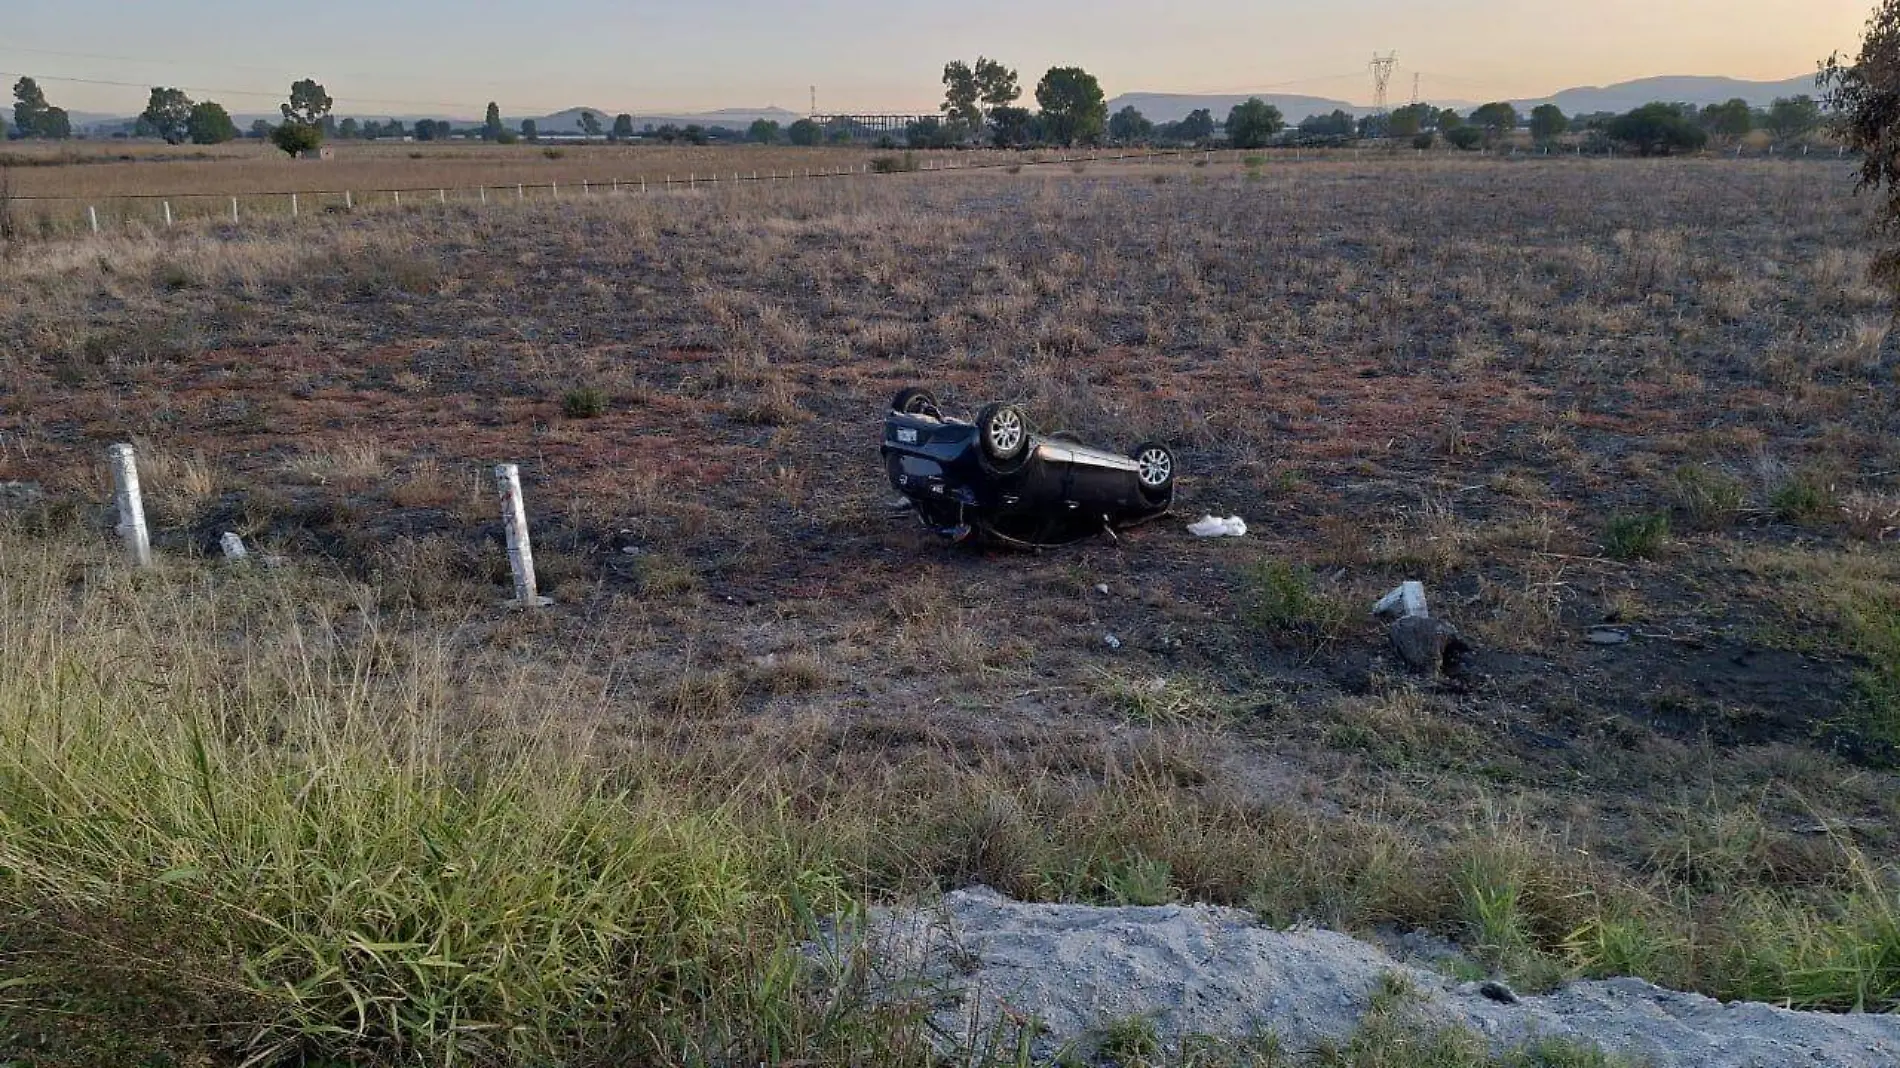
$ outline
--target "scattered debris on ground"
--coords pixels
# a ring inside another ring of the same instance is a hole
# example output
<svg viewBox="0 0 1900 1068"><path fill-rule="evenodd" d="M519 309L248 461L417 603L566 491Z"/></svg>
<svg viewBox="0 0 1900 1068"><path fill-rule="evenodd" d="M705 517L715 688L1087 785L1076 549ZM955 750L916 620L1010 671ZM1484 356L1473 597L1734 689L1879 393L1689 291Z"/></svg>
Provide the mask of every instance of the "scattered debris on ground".
<svg viewBox="0 0 1900 1068"><path fill-rule="evenodd" d="M1313 929L1276 930L1262 926L1246 911L1205 906L1109 907L1024 904L982 887L950 893L936 907L882 912L871 919L865 942L886 997L927 997L936 1007L932 1023L945 1044L1001 1042L1012 1048L1026 1027L1036 1060L1095 1055L1103 1032L1132 1019L1146 1020L1166 1048L1178 1049L1185 1039L1246 1040L1273 1034L1288 1053L1313 1052L1348 1039L1373 1011L1399 1013L1425 1031L1464 1027L1504 1054L1541 1040L1569 1041L1660 1068L1730 1068L1798 1064L1815 1068L1875 1068L1900 1063L1900 1017L1797 1012L1757 1003L1725 1003L1631 979L1577 982L1548 995L1521 995L1499 981L1465 982L1396 959L1383 949L1339 933Z"/></svg>

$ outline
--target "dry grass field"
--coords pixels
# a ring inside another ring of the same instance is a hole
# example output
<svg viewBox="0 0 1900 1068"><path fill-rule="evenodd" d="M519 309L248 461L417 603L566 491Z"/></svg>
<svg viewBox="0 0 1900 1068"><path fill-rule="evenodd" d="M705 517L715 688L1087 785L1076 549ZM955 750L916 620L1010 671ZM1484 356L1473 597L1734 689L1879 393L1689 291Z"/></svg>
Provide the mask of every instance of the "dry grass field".
<svg viewBox="0 0 1900 1068"><path fill-rule="evenodd" d="M740 880L701 905L757 937L795 938L802 910L983 882L1029 899L1222 902L1357 931L1426 927L1458 940L1479 964L1535 986L1582 974L1638 974L1691 989L1841 1010L1900 1006L1900 409L1886 297L1867 283L1867 208L1834 164L1449 160L1254 164L928 173L497 207L425 206L0 246L0 477L38 486L5 504L0 729L39 739L57 691L165 724L173 706L207 714L235 776L260 754L321 751L329 702L381 746L408 721L448 769L479 741L555 747L563 784L624 789L657 841L716 826L694 863ZM366 906L361 954L319 967L288 951L244 972L195 923L320 889L200 884L185 831L155 825L125 857L29 825L15 805L11 896L21 972L108 994L0 1001L0 1035L35 1035L51 1064L96 1037L196 1052L273 1046L349 1057L508 1051L695 1062L714 1024L777 1002L728 976L730 929L673 951L726 969L652 977L689 1007L642 1047L571 1032L458 1033L424 1011L431 986L395 964L426 921ZM1040 424L1115 446L1164 438L1183 461L1177 518L1109 543L1035 555L951 550L893 511L876 452L884 400L903 385L927 384L958 409L1016 399ZM1451 678L1415 678L1390 655L1370 604L1411 577L1476 648ZM105 446L138 443L161 569L137 575L110 561ZM549 612L510 614L490 464L521 463ZM892 1063L922 1054L779 1019L717 1036L726 1054ZM98 181L181 182L272 181L262 161L129 164ZM288 560L284 571L234 575L210 559L227 529ZM1183 527L1204 512L1245 517L1247 538L1197 541ZM353 1003L314 975L386 998L335 1033L316 1026ZM604 148L507 166L544 173L618 159ZM181 1028L125 1038L126 1001ZM585 1016L580 983L539 1007ZM473 152L442 175L505 171ZM598 416L565 402L580 389L605 397ZM1630 640L1598 646L1587 631L1608 622ZM72 756L66 727L43 750Z"/></svg>

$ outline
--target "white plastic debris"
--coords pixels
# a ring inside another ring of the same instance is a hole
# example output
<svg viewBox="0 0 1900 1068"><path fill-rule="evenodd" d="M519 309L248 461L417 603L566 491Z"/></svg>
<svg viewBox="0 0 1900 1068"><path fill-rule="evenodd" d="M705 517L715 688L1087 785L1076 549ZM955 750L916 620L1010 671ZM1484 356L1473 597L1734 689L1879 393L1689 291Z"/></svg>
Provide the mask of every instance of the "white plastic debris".
<svg viewBox="0 0 1900 1068"><path fill-rule="evenodd" d="M1102 584L1099 584L1094 587L1097 594L1106 595L1110 592L1110 587L1106 583Z"/></svg>
<svg viewBox="0 0 1900 1068"><path fill-rule="evenodd" d="M1244 536L1247 532L1247 525L1237 516L1230 516L1224 519L1207 514L1200 520L1188 526L1189 532L1199 537Z"/></svg>
<svg viewBox="0 0 1900 1068"><path fill-rule="evenodd" d="M1104 636L1104 641L1108 648L1113 650L1117 650L1121 648L1123 643L1118 637L1113 634L1109 634Z"/></svg>

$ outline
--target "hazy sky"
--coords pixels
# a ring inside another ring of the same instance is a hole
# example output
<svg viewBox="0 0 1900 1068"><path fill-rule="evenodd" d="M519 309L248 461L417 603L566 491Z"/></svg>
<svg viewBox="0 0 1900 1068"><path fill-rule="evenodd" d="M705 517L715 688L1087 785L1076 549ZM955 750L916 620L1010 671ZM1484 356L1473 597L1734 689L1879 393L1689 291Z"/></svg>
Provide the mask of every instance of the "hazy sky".
<svg viewBox="0 0 1900 1068"><path fill-rule="evenodd" d="M1109 96L1128 91L1234 92L1270 89L1370 102L1367 62L1375 50L1400 53L1393 97L1408 98L1416 72L1426 99L1532 97L1567 88L1662 74L1718 74L1771 81L1808 73L1827 52L1853 49L1875 0L978 0L927 4L888 0L702 0L680 3L539 0L535 3L339 0L294 8L228 0L10 0L0 33L0 73L40 75L52 102L76 111L135 112L144 102L143 88L56 81L53 77L181 86L240 111L269 111L294 77L313 75L337 98L339 111L477 114L490 98L518 116L578 105L633 113L776 105L801 112L815 83L820 110L935 110L943 62L987 53L1021 70L1026 90L1051 64L1080 65L1097 74Z"/></svg>

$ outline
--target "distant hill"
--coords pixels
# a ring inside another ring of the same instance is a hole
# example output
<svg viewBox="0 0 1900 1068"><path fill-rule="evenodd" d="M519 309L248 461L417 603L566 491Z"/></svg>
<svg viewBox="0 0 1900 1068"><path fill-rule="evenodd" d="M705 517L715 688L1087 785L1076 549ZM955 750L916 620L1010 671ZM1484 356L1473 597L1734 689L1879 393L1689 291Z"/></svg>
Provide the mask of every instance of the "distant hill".
<svg viewBox="0 0 1900 1068"><path fill-rule="evenodd" d="M1606 111L1624 112L1654 101L1685 102L1700 106L1740 97L1753 106L1766 106L1776 98L1802 95L1819 96L1813 75L1807 75L1782 81L1758 82L1715 76L1666 76L1641 79L1606 86L1569 88L1547 97L1513 100L1522 112L1543 103L1554 103L1569 115ZM1278 108L1289 123L1297 123L1310 116L1343 110L1356 116L1370 113L1372 108L1340 100L1274 93L1204 95L1140 92L1123 94L1107 102L1110 114L1130 104L1153 122L1177 121L1196 108L1208 108L1219 123L1233 106L1255 95ZM1469 111L1478 101L1432 99L1432 104Z"/></svg>
<svg viewBox="0 0 1900 1068"><path fill-rule="evenodd" d="M1515 102L1523 110L1544 103L1554 103L1568 115L1602 112L1624 112L1654 101L1691 103L1700 106L1740 98L1757 107L1766 106L1777 98L1801 95L1820 96L1813 74L1781 81L1761 82L1709 76L1672 76L1648 78L1601 87L1584 87L1567 89L1545 98Z"/></svg>

